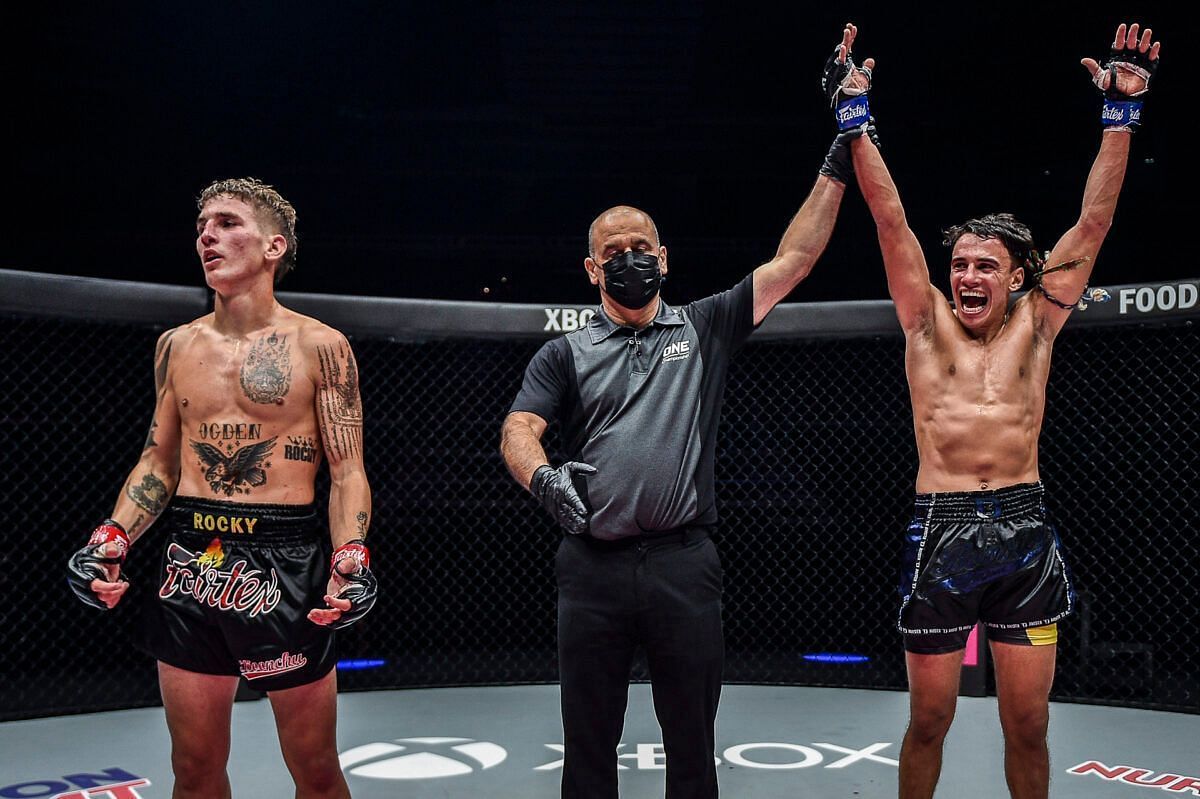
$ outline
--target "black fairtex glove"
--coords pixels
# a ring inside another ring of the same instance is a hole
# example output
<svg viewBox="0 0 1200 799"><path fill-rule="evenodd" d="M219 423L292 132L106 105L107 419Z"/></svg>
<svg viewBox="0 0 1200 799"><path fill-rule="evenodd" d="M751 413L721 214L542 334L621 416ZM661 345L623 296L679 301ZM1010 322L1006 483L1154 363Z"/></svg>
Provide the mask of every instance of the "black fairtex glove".
<svg viewBox="0 0 1200 799"><path fill-rule="evenodd" d="M825 64L822 76L822 88L830 102L839 130L843 131L866 124L871 117L868 99L872 71L866 67L857 67L848 52L843 62L838 61L841 44L834 49ZM854 86L854 75L856 71L866 77L867 87Z"/></svg>
<svg viewBox="0 0 1200 799"><path fill-rule="evenodd" d="M342 612L338 620L328 625L330 629L341 629L356 623L368 613L376 602L378 591L377 580L369 568L369 551L362 539L353 539L338 547L331 555L331 578L341 586L335 598L351 601L351 608ZM355 567L347 572L345 564L351 564Z"/></svg>
<svg viewBox="0 0 1200 799"><path fill-rule="evenodd" d="M1158 67L1159 44L1150 45L1151 30L1146 28L1139 42L1136 24L1131 25L1126 36L1126 27L1123 23L1119 28L1106 63L1093 73L1093 82L1103 91L1105 100L1101 116L1102 125L1106 128L1131 131L1139 125L1143 103L1142 97L1148 90ZM1084 60L1085 67L1090 60Z"/></svg>
<svg viewBox="0 0 1200 799"><path fill-rule="evenodd" d="M578 462L566 462L556 470L548 465L542 465L535 471L531 479L530 489L532 493L568 534L578 535L587 531L590 512L574 484L574 474L585 475L595 474L597 470L589 464Z"/></svg>
<svg viewBox="0 0 1200 799"><path fill-rule="evenodd" d="M865 126L856 127L843 131L836 135L834 140L818 172L847 185L853 180L854 172L851 150L851 142L863 134L864 130L877 147L882 147L872 117Z"/></svg>
<svg viewBox="0 0 1200 799"><path fill-rule="evenodd" d="M68 562L68 583L81 602L105 611L109 608L90 587L94 580L113 582L129 582L120 570L130 546L130 540L122 525L112 519L108 519L93 531L87 544L72 555ZM115 545L119 551L115 555L105 556L100 554L101 550L107 548L111 549L110 544ZM115 580L111 579L104 566L116 566L118 570Z"/></svg>

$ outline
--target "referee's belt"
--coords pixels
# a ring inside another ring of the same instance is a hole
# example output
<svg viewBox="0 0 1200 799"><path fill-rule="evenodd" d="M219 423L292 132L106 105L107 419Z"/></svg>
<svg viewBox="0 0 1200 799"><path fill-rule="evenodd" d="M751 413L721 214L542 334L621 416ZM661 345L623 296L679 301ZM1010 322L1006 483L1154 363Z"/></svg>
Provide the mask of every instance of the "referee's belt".
<svg viewBox="0 0 1200 799"><path fill-rule="evenodd" d="M662 531L653 531L639 535L627 536L616 539L601 539L585 533L575 537L590 547L600 551L621 551L631 549L641 549L655 547L673 543L684 545L714 537L713 528L698 526L686 526Z"/></svg>

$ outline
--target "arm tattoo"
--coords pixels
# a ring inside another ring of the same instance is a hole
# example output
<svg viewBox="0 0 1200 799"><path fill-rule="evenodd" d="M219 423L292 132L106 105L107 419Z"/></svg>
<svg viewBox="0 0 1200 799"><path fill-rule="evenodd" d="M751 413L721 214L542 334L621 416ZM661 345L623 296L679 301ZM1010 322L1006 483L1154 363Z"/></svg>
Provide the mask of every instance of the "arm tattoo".
<svg viewBox="0 0 1200 799"><path fill-rule="evenodd" d="M169 362L171 351L171 339L174 334L174 330L165 335L159 344L155 356L155 380L156 392L160 397L164 389L169 366Z"/></svg>
<svg viewBox="0 0 1200 799"><path fill-rule="evenodd" d="M252 346L243 363L240 373L240 383L246 397L258 404L269 404L279 402L289 392L292 373L290 358L290 351L286 336L280 337L275 331L268 336L262 337Z"/></svg>
<svg viewBox="0 0 1200 799"><path fill-rule="evenodd" d="M166 379L168 372L171 349L171 340L175 331L169 331L160 340L156 349L154 374L156 395L157 396L155 413L157 413L157 404L161 401L165 391ZM144 450L158 445L154 438L154 434L158 424L156 419L152 419L151 425L144 443Z"/></svg>
<svg viewBox="0 0 1200 799"><path fill-rule="evenodd" d="M361 511L356 514L357 531L361 538L365 540L367 533L368 519L368 515L365 511Z"/></svg>
<svg viewBox="0 0 1200 799"><path fill-rule="evenodd" d="M356 363L348 345L316 347L322 379L318 394L319 422L325 445L331 460L341 460L350 456L360 456L362 444L362 412Z"/></svg>
<svg viewBox="0 0 1200 799"><path fill-rule="evenodd" d="M136 485L130 484L127 491L128 497L139 507L151 514L156 516L162 512L169 497L169 493L164 483L152 473L147 473L142 478L140 484Z"/></svg>
<svg viewBox="0 0 1200 799"><path fill-rule="evenodd" d="M156 447L157 443L154 439L154 434L158 424L156 419L153 419L144 444L144 450L152 447Z"/></svg>

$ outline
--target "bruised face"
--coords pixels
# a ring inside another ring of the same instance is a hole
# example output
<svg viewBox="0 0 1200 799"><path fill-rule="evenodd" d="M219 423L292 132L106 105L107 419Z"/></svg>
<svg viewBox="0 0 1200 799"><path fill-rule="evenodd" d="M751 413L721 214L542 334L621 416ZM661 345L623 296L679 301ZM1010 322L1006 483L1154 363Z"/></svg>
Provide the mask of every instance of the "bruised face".
<svg viewBox="0 0 1200 799"><path fill-rule="evenodd" d="M215 197L205 204L196 221L197 240L195 246L205 272L206 281L211 288L224 289L256 277L269 270L269 262L278 260L286 250L286 239L279 233L263 225L253 206L242 200L228 195Z"/></svg>
<svg viewBox="0 0 1200 799"><path fill-rule="evenodd" d="M1006 313L1011 292L1020 288L1024 277L1024 269L1014 265L1012 257L1002 241L996 238L984 238L968 233L961 236L955 244L952 253L950 271L951 290L959 321L968 328L983 328L1003 320Z"/></svg>

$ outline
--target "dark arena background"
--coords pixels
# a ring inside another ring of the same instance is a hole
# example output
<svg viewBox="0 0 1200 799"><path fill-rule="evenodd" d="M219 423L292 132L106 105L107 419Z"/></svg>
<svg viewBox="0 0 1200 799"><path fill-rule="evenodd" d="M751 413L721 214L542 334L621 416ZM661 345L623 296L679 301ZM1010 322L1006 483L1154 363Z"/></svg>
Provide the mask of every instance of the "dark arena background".
<svg viewBox="0 0 1200 799"><path fill-rule="evenodd" d="M383 598L364 621L340 635L340 734L355 753L384 739L346 709L430 702L450 688L481 708L511 689L546 729L523 733L532 767L557 749L554 551L561 533L507 474L498 450L500 425L535 349L594 313L597 296L582 270L588 222L615 203L647 209L671 254L666 301L679 305L724 289L773 256L783 230L810 190L835 130L819 84L821 66L848 19L860 27L855 56L878 59L871 99L886 158L937 286L949 286L942 227L989 212L1010 211L1029 223L1042 249L1073 224L1100 137L1099 96L1078 59L1104 57L1118 22L1150 24L1164 52L1133 147L1117 213L1092 277L1104 296L1075 313L1055 344L1039 463L1049 506L1073 569L1078 611L1061 625L1054 712L1084 714L1051 725L1083 744L1101 727L1117 736L1104 770L1087 766L1095 752L1055 764L1057 785L1076 779L1087 798L1139 794L1113 763L1200 781L1193 758L1126 753L1125 740L1195 752L1200 735L1200 288L1192 232L1200 215L1188 82L1200 31L1189 14L1160 4L1084 3L765 5L702 2L300 3L142 3L30 9L8 20L7 210L0 268L0 497L11 535L1 551L0 799L69 796L91 784L54 775L121 766L166 796L170 772L154 663L130 646L140 621L135 600L106 615L79 605L65 585L65 561L109 510L143 444L154 396L151 358L158 333L212 309L194 247L195 196L214 179L252 174L274 185L298 208L299 260L279 299L346 332L361 368L366 466L375 498L370 547ZM732 365L717 453L727 657L720 726L741 743L717 751L726 764L739 764L738 745L791 746L827 756L838 733L787 726L835 722L843 708L861 707L862 746L890 741L853 786L862 799L894 794L894 767L908 707L902 641L895 630L897 563L917 466L900 331L888 295L874 225L856 186L848 188L830 244L809 278L773 313ZM1003 796L994 698L973 711L992 722L977 754L949 764L943 795ZM101 739L139 712L143 731L120 744L161 768L155 775L63 743ZM848 783L797 794L790 783L744 785L722 772L723 790L735 798L852 795ZM159 544L153 528L127 561L133 595L150 590ZM504 735L485 726L425 723L385 735ZM553 774L539 788L465 789L454 797L554 796ZM633 699L626 735L658 735L646 699ZM285 772L253 782L242 763L233 781L276 788L244 796L291 796ZM975 696L995 697L987 663L970 674ZM790 692L810 692L773 733L767 703L791 713ZM973 786L970 771L995 761L992 788ZM60 771L42 771L43 754L62 751ZM661 796L661 771L638 794ZM1054 758L1076 756L1051 738ZM419 737L433 748L459 739ZM559 462L553 425L547 452Z"/></svg>
<svg viewBox="0 0 1200 799"><path fill-rule="evenodd" d="M553 554L560 534L530 496L510 480L498 451L498 430L530 357L543 340L586 319L592 309L576 306L495 305L283 294L280 301L349 332L361 367L367 466L374 494L373 561L387 597L365 620L342 635L342 659L374 667L344 671L340 683L346 690L441 685L549 682L556 680ZM783 305L755 335L732 370L718 449L718 494L723 523L728 681L904 689L901 639L894 629L898 554L910 507L916 459L903 365L903 340L889 302ZM1055 345L1040 463L1051 509L1073 567L1080 607L1063 629L1055 698L1197 712L1200 708L1200 663L1196 657L1198 457L1200 446L1200 280L1106 289L1109 299L1078 312ZM6 367L1 451L10 495L23 498L6 512L16 530L88 531L107 510L140 450L154 395L149 356L160 331L205 312L204 290L0 271ZM59 576L79 536L64 533L52 543L9 550L11 567L56 577L22 583L19 617L3 626L8 687L3 712L7 718L132 706L158 701L153 663L128 647L139 618L132 600L106 615L80 607ZM158 545L135 546L126 568L137 592L150 588Z"/></svg>

